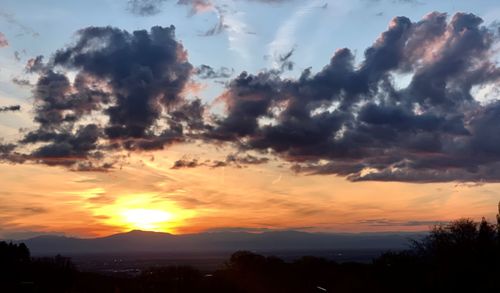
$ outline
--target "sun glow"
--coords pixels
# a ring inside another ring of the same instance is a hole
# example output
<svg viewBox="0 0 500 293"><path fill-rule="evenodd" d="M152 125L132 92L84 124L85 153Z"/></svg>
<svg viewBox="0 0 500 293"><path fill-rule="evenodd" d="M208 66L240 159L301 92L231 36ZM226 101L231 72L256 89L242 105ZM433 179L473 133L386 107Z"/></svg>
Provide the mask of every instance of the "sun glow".
<svg viewBox="0 0 500 293"><path fill-rule="evenodd" d="M110 205L102 206L94 210L95 216L102 219L103 223L109 225L117 227L124 231L135 230L139 230L175 233L177 228L186 225L187 219L191 218L196 215L195 211L183 209L172 202L160 197L158 194L150 193L145 194L127 195L119 198Z"/></svg>
<svg viewBox="0 0 500 293"><path fill-rule="evenodd" d="M136 228L136 229L154 231L161 231L163 226L167 224L173 217L171 213L164 211L160 210L146 209L130 209L122 212L123 220Z"/></svg>

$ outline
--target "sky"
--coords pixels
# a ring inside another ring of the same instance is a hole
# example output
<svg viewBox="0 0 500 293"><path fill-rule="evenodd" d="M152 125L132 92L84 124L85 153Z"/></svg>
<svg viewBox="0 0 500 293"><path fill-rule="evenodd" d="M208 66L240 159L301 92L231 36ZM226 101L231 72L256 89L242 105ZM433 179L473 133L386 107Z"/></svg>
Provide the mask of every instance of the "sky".
<svg viewBox="0 0 500 293"><path fill-rule="evenodd" d="M208 231L242 231L296 230L318 232L424 231L437 224L463 217L494 220L500 195L500 66L500 7L496 0L461 1L397 0L108 0L69 1L55 0L21 1L3 0L0 6L0 238L18 239L47 234L93 238L136 229L180 234Z"/></svg>

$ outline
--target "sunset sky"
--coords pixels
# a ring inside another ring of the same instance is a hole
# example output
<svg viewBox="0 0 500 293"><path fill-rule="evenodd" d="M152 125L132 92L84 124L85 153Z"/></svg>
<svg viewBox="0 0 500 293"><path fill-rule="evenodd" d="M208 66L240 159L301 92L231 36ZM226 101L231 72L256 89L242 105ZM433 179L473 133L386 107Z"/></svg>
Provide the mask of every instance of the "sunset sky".
<svg viewBox="0 0 500 293"><path fill-rule="evenodd" d="M48 233L82 237L103 236L135 229L177 233L232 230L245 231L288 230L335 232L393 231L423 231L435 224L463 217L494 219L500 194L500 6L497 0L456 1L410 0L92 0L83 1L43 0L31 1L3 0L0 6L0 238L19 239Z"/></svg>

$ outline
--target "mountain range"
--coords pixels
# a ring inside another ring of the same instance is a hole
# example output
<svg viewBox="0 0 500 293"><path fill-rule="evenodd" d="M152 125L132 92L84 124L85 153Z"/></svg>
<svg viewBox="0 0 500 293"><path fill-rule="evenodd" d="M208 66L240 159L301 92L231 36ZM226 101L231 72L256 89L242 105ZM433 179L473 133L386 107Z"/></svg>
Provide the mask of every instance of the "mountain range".
<svg viewBox="0 0 500 293"><path fill-rule="evenodd" d="M33 255L74 254L118 253L163 252L207 252L247 250L264 251L291 251L296 250L375 249L383 250L392 249L403 249L409 246L411 239L417 239L426 234L422 233L401 232L375 233L312 233L297 231L274 231L258 233L244 232L206 232L194 234L175 235L167 233L134 230L129 232L117 234L105 237L87 239L62 236L40 236L20 241L26 244Z"/></svg>

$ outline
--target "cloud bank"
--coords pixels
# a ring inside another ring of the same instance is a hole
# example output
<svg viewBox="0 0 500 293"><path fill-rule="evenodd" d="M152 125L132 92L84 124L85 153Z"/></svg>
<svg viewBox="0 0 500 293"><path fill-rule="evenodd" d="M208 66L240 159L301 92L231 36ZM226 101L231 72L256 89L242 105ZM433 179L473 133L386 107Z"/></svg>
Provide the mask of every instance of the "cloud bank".
<svg viewBox="0 0 500 293"><path fill-rule="evenodd" d="M365 52L363 62L355 65L353 52L346 48L337 50L328 64L318 74L306 69L298 79L283 79L274 71L251 74L244 72L232 81L223 97L227 107L227 116L219 118L215 129L206 135L213 139L237 142L242 149L272 153L294 164L297 171L313 174L335 174L353 181L370 180L422 182L453 181L499 181L500 159L499 136L500 104L496 101L482 106L472 95L472 89L490 84L498 85L500 71L493 59L494 43L499 40L496 30L481 25L482 19L472 14L457 13L449 21L446 14L431 13L415 24L405 17L394 17L388 28ZM406 87L398 83L398 76L411 75L410 83Z"/></svg>
<svg viewBox="0 0 500 293"><path fill-rule="evenodd" d="M154 27L149 31L136 31L132 33L109 27L89 27L77 32L77 42L56 52L46 64L41 63L42 58L38 57L29 61L29 71L39 72L39 78L33 90L33 97L35 105L34 121L39 125L37 129L27 133L18 144L34 148L26 158L51 165L62 165L79 170L93 170L110 167L111 163L103 163L104 155L121 150L146 150L161 149L165 145L185 140L189 131L203 127L202 115L203 107L199 100L185 100L182 94L194 68L187 60L187 54L182 46L175 38L175 27ZM72 71L75 75L74 80L70 80L69 75Z"/></svg>
<svg viewBox="0 0 500 293"><path fill-rule="evenodd" d="M471 181L500 182L500 103L496 100L481 104L473 95L478 89L499 84L500 70L494 60L499 37L497 28L484 26L480 18L472 14L458 13L450 17L444 13L432 12L416 23L403 16L394 18L387 29L364 51L364 59L359 63L355 62L354 54L347 48L338 49L321 71L315 73L307 68L295 79L281 77L282 70L269 70L254 74L243 72L229 81L225 92L217 99L226 105L226 113L205 115L210 110L198 100L186 99L183 91L193 76L204 78L220 77L221 73L205 65L195 67L189 63L186 51L176 39L174 27L154 27L149 31L128 32L111 27L91 27L81 30L75 43L56 52L47 63L34 59L32 63L40 77L34 89L35 119L39 127L25 135L19 145L33 148L26 158L47 164L62 165L78 170L93 170L113 166L108 162L104 164L102 159L118 151L143 151L159 149L173 143L200 139L207 143L229 143L235 145L241 154L247 151L278 157L290 163L295 171L307 174L333 174L355 181L371 180L417 182ZM181 160L173 167L177 169L209 164L205 162ZM231 161L229 157L221 163L237 165L257 162L238 157ZM3 158L16 153L15 148L5 147ZM74 80L70 80L68 72L76 73Z"/></svg>

